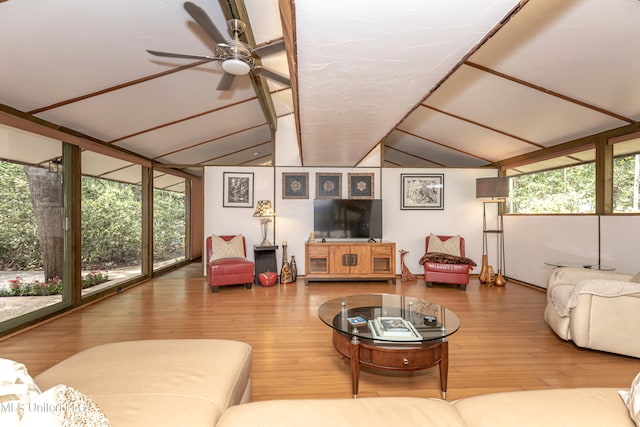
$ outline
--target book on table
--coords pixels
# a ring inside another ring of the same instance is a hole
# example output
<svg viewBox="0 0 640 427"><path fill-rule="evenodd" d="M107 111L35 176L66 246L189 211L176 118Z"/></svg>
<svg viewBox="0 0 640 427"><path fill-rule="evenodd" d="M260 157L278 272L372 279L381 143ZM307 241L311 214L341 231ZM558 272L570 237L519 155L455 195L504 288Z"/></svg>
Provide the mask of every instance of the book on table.
<svg viewBox="0 0 640 427"><path fill-rule="evenodd" d="M364 317L360 316L354 316L356 317L351 317L347 318L348 322L354 327L366 325L367 324L367 320Z"/></svg>
<svg viewBox="0 0 640 427"><path fill-rule="evenodd" d="M374 338L382 339L405 340L412 340L421 339L422 337L411 323L399 317L379 317L368 322L370 330Z"/></svg>

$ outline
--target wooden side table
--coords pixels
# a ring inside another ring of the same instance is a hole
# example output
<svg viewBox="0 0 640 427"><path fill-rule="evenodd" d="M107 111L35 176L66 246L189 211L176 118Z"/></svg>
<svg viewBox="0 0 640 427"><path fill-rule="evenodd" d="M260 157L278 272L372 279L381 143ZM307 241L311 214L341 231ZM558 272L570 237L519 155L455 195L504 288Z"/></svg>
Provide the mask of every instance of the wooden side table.
<svg viewBox="0 0 640 427"><path fill-rule="evenodd" d="M256 285L259 285L258 275L263 272L270 271L278 274L277 261L276 252L279 246L278 245L268 246L263 246L253 245L254 252L255 272L254 281Z"/></svg>

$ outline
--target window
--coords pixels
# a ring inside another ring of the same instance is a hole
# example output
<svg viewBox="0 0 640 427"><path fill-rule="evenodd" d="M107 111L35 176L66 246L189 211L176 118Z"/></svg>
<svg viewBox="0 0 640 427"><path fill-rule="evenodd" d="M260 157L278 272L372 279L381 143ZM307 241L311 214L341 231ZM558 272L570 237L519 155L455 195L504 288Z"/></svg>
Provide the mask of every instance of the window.
<svg viewBox="0 0 640 427"><path fill-rule="evenodd" d="M154 171L153 205L153 271L184 261L186 257L186 202L186 185L188 181L183 178L173 175Z"/></svg>
<svg viewBox="0 0 640 427"><path fill-rule="evenodd" d="M640 157L640 137L629 140L613 144L613 213L640 213L639 202Z"/></svg>
<svg viewBox="0 0 640 427"><path fill-rule="evenodd" d="M83 297L120 284L142 274L142 190L141 186L142 166L86 150L82 154L82 263Z"/></svg>
<svg viewBox="0 0 640 427"><path fill-rule="evenodd" d="M596 204L595 193L595 149L591 148L583 151L567 153L540 161L512 167L506 171L510 178L510 193L507 209L507 213L532 214L588 214L595 213Z"/></svg>
<svg viewBox="0 0 640 427"><path fill-rule="evenodd" d="M70 303L68 297L71 287L64 279L64 240L63 222L64 202L62 175L63 162L61 142L27 132L0 125L0 233L0 330L7 330L21 323L55 311Z"/></svg>

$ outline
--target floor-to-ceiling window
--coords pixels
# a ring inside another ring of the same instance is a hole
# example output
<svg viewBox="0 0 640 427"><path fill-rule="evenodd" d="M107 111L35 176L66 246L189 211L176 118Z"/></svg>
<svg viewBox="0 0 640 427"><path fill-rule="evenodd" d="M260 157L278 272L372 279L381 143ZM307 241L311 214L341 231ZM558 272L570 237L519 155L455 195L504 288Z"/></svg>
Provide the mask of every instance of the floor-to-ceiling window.
<svg viewBox="0 0 640 427"><path fill-rule="evenodd" d="M181 177L156 171L154 174L153 195L153 265L154 271L176 264L185 260L187 256L187 232L186 228L187 222L187 185L188 181Z"/></svg>
<svg viewBox="0 0 640 427"><path fill-rule="evenodd" d="M82 247L81 261L83 296L88 296L131 280L142 274L142 166L90 151L84 150L81 157L82 171L82 231L81 235Z"/></svg>
<svg viewBox="0 0 640 427"><path fill-rule="evenodd" d="M64 212L63 175L64 161L61 142L23 131L0 125L0 330L10 329L15 325L57 310L62 306L69 304L69 283L65 284L64 269L64 241L63 218Z"/></svg>

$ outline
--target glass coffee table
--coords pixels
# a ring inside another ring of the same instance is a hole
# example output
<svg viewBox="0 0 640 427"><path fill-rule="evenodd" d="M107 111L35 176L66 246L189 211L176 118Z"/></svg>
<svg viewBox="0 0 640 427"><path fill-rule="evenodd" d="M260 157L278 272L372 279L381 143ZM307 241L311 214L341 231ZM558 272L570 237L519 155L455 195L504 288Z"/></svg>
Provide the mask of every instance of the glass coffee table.
<svg viewBox="0 0 640 427"><path fill-rule="evenodd" d="M360 370L361 365L378 369L401 371L411 371L425 369L439 365L442 399L446 398L448 370L448 336L456 332L460 326L460 321L455 313L441 305L414 297L392 294L356 294L333 299L322 304L319 309L319 316L322 321L333 329L333 344L338 353L350 360L353 396L357 398Z"/></svg>

